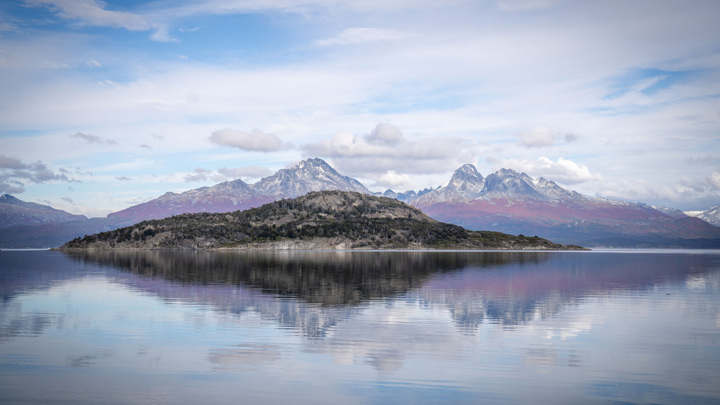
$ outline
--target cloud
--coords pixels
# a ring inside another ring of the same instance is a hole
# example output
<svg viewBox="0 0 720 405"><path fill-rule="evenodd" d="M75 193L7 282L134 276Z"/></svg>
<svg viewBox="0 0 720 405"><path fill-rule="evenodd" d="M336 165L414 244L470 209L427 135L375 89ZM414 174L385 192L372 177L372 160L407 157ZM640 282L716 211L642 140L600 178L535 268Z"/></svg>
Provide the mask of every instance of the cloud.
<svg viewBox="0 0 720 405"><path fill-rule="evenodd" d="M61 197L62 200L67 202L71 204L74 204L74 202L71 198L67 197Z"/></svg>
<svg viewBox="0 0 720 405"><path fill-rule="evenodd" d="M186 174L183 178L185 182L213 182L217 183L227 180L224 176L218 174L210 170L202 168L196 168L192 173Z"/></svg>
<svg viewBox="0 0 720 405"><path fill-rule="evenodd" d="M77 132L77 133L69 135L72 138L81 139L93 144L116 145L117 142L107 139L102 138L95 135L82 133L83 132Z"/></svg>
<svg viewBox="0 0 720 405"><path fill-rule="evenodd" d="M568 159L560 158L555 162L546 157L541 157L535 160L495 159L489 157L488 162L492 163L495 170L502 168L509 168L526 173L534 177L543 177L549 180L564 184L576 184L593 181L602 181L602 175L592 172L587 166L576 163Z"/></svg>
<svg viewBox="0 0 720 405"><path fill-rule="evenodd" d="M152 24L143 17L139 15L127 12L106 10L103 4L95 0L25 0L26 4L37 7L44 6L50 11L55 13L60 17L65 19L81 21L83 23L96 26L105 26L119 28L124 28L130 31L144 31L152 28Z"/></svg>
<svg viewBox="0 0 720 405"><path fill-rule="evenodd" d="M389 145L395 145L404 141L406 141L402 133L399 129L392 125L387 123L379 123L376 127L366 138L367 141L373 143L379 143Z"/></svg>
<svg viewBox="0 0 720 405"><path fill-rule="evenodd" d="M185 174L182 178L186 182L204 182L219 183L224 181L233 180L241 178L248 179L257 179L271 175L272 173L269 169L257 166L246 166L248 167L232 168L223 167L215 171L203 168L196 168L190 173Z"/></svg>
<svg viewBox="0 0 720 405"><path fill-rule="evenodd" d="M95 0L25 0L25 3L31 6L38 7L43 6L61 18L78 22L80 24L103 27L121 28L131 31L146 31L155 30L150 39L162 42L172 41L173 39L168 36L168 29L166 25L154 21L148 17L130 12L107 10L105 3Z"/></svg>
<svg viewBox="0 0 720 405"><path fill-rule="evenodd" d="M4 155L0 155L0 193L21 193L25 191L25 185L29 183L40 184L58 181L79 182L67 176L68 170L60 169L60 173L55 173L40 161L28 164L24 163L18 159L10 157Z"/></svg>
<svg viewBox="0 0 720 405"><path fill-rule="evenodd" d="M4 182L0 181L0 193L17 194L19 194L25 192L25 188L23 186L15 184L11 184ZM2 178L1 174L0 178Z"/></svg>
<svg viewBox="0 0 720 405"><path fill-rule="evenodd" d="M564 138L566 143L571 143L577 141L579 138L580 137L576 135L571 133L566 133L564 136Z"/></svg>
<svg viewBox="0 0 720 405"><path fill-rule="evenodd" d="M272 171L264 167L256 166L246 166L248 167L233 168L229 168L223 167L218 169L218 173L230 179L247 178L259 178L266 177L272 175Z"/></svg>
<svg viewBox="0 0 720 405"><path fill-rule="evenodd" d="M472 143L460 138L448 137L427 138L416 140L407 140L399 129L390 124L382 123L377 125L373 131L363 137L344 132L338 132L330 138L304 145L302 149L307 157L321 157L333 159L334 166L339 170L352 176L365 177L372 177L378 181L391 170L401 173L427 174L456 169L464 163L475 160L475 153Z"/></svg>
<svg viewBox="0 0 720 405"><path fill-rule="evenodd" d="M659 184L649 183L641 179L630 178L619 181L602 183L596 194L603 196L628 201L640 201L651 204L676 208L680 206L688 207L683 210L704 210L717 205L720 200L720 173L714 171L709 176L693 178L683 178Z"/></svg>
<svg viewBox="0 0 720 405"><path fill-rule="evenodd" d="M549 8L560 2L560 0L495 0L496 7L502 11L514 12L515 11L528 11L544 9Z"/></svg>
<svg viewBox="0 0 720 405"><path fill-rule="evenodd" d="M554 146L557 139L564 139L565 143L571 143L576 141L580 138L576 134L570 133L565 133L563 134L555 130L544 127L537 127L527 132L521 133L517 144L529 148Z"/></svg>
<svg viewBox="0 0 720 405"><path fill-rule="evenodd" d="M23 164L20 160L10 157L4 155L0 155L0 169L19 169L24 168L28 165Z"/></svg>
<svg viewBox="0 0 720 405"><path fill-rule="evenodd" d="M17 26L13 24L9 23L0 23L0 32L8 32L15 31L17 30Z"/></svg>
<svg viewBox="0 0 720 405"><path fill-rule="evenodd" d="M355 27L344 30L335 37L316 41L316 45L321 46L346 45L352 44L375 43L373 42L399 40L414 36L413 34L387 29L360 27Z"/></svg>
<svg viewBox="0 0 720 405"><path fill-rule="evenodd" d="M247 151L272 152L290 148L293 146L285 143L279 138L275 134L265 133L258 129L254 129L249 133L234 129L228 128L220 130L214 131L209 138L212 143L223 146L232 146Z"/></svg>
<svg viewBox="0 0 720 405"><path fill-rule="evenodd" d="M720 191L720 173L714 171L706 180L709 185L716 191Z"/></svg>
<svg viewBox="0 0 720 405"><path fill-rule="evenodd" d="M518 143L518 145L524 146L530 148L536 147L553 146L555 143L555 139L558 135L557 133L547 128L536 128L528 132L521 134Z"/></svg>
<svg viewBox="0 0 720 405"><path fill-rule="evenodd" d="M414 185L410 178L408 174L400 174L392 170L390 170L385 173L379 176L379 177L372 186L373 187L378 188L400 190L407 190L412 189Z"/></svg>
<svg viewBox="0 0 720 405"><path fill-rule="evenodd" d="M132 179L126 176L116 176L115 179L119 181L129 181Z"/></svg>

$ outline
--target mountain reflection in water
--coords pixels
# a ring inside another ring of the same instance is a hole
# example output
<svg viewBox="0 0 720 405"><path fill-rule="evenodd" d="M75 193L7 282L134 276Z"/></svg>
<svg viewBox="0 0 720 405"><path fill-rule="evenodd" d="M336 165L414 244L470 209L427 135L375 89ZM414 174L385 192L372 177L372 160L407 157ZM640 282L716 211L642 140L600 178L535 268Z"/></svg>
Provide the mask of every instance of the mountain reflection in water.
<svg viewBox="0 0 720 405"><path fill-rule="evenodd" d="M64 252L0 252L0 404L87 403L125 404L130 403L187 404L283 403L482 403L505 404L546 403L720 403L720 252L372 252L316 252L156 251L111 250Z"/></svg>
<svg viewBox="0 0 720 405"><path fill-rule="evenodd" d="M689 277L703 277L707 269L701 256L680 257L666 254L615 255L572 252L353 252L349 251L245 252L106 250L102 251L76 251L68 254L73 258L109 266L145 277L131 279L135 286L167 299L211 305L220 310L239 313L251 308L287 327L298 328L305 336L322 337L327 329L343 318L350 316L367 301L403 296L433 305L446 305L459 328L469 331L486 321L506 326L519 325L535 319L553 316L565 306L577 304L589 296L607 295L614 291L647 289L667 282L682 282Z"/></svg>

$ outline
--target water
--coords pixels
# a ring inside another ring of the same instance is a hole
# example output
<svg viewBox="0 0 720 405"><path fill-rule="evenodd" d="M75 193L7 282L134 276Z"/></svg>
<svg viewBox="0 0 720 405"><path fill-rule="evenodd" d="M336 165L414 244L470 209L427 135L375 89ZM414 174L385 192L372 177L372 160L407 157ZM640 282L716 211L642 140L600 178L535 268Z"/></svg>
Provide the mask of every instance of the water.
<svg viewBox="0 0 720 405"><path fill-rule="evenodd" d="M0 404L67 403L141 404L306 403L382 404L413 403L566 404L621 403L643 404L720 403L720 252L310 252L258 253L154 251L72 254L44 251L1 251L0 262Z"/></svg>

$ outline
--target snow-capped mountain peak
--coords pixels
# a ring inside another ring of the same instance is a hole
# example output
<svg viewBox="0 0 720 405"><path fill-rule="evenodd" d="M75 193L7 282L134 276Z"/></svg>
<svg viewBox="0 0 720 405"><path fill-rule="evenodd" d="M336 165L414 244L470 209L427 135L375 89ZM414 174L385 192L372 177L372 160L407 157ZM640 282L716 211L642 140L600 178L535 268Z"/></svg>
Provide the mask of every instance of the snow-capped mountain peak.
<svg viewBox="0 0 720 405"><path fill-rule="evenodd" d="M469 198L473 198L481 192L484 186L484 178L472 164L466 164L455 171L450 181L447 186L448 190L453 190L461 193Z"/></svg>
<svg viewBox="0 0 720 405"><path fill-rule="evenodd" d="M686 211L685 214L689 216L696 217L705 221L712 225L720 227L720 206L716 206L704 211Z"/></svg>
<svg viewBox="0 0 720 405"><path fill-rule="evenodd" d="M290 169L282 169L273 175L262 179L253 186L255 194L274 195L290 198L298 197L312 191L332 190L353 191L368 194L372 193L355 179L341 175L322 159L315 158L302 161Z"/></svg>
<svg viewBox="0 0 720 405"><path fill-rule="evenodd" d="M454 172L453 176L447 185L434 190L409 202L413 204L425 205L443 202L468 202L474 200L510 199L515 200L537 200L547 202L552 202L589 199L593 199L575 192L566 190L555 183L542 177L535 179L523 172L518 172L512 169L503 168L483 178L473 165L466 164Z"/></svg>
<svg viewBox="0 0 720 405"><path fill-rule="evenodd" d="M511 169L505 169L503 168L487 176L485 180L485 187L482 194L497 197L519 197L539 199L543 196L535 188L535 183L531 177L524 173L519 173Z"/></svg>

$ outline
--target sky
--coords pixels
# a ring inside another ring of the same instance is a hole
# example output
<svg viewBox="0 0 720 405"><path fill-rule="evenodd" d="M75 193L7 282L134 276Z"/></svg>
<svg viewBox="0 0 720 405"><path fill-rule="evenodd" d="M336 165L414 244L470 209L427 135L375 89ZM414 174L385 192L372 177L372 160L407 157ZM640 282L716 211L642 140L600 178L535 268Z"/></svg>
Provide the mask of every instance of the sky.
<svg viewBox="0 0 720 405"><path fill-rule="evenodd" d="M356 178L373 191L421 189L445 185L456 168L470 162L485 176L503 167L548 179L582 194L689 210L704 210L720 204L720 3L716 0L442 0L177 0L171 1L13 0L0 3L0 193L91 217L102 216L157 197L168 191L180 192L238 178L251 183L309 157L323 158L342 174Z"/></svg>

